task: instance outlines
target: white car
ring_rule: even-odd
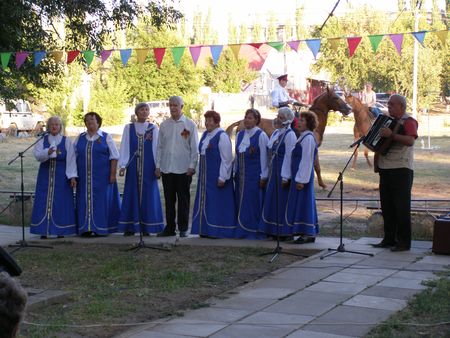
[[[32,112],[29,104],[27,101],[19,100],[16,104],[14,109],[10,110],[11,111],[6,110],[5,104],[0,104],[0,129],[8,135],[13,136],[17,136],[18,132],[26,131],[27,132],[40,132],[44,130],[45,120],[43,116]]]

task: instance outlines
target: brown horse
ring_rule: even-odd
[[[353,130],[354,136],[355,141],[366,135],[370,129],[372,124],[372,115],[369,111],[368,106],[364,105],[358,98],[349,93],[345,93],[345,99],[347,103],[351,106],[354,115],[355,123]],[[372,168],[372,164],[369,158],[369,152],[368,148],[364,147],[364,154],[367,164]],[[355,169],[358,155],[358,150],[354,156],[352,165],[352,169]]]
[[[327,90],[315,98],[309,110],[315,112],[318,118],[318,125],[315,131],[315,136],[319,146],[321,145],[328,117],[329,110],[339,111],[345,115],[350,113],[351,109],[344,100],[343,100],[335,93],[333,89],[327,87]],[[269,138],[275,129],[271,119],[262,118],[259,127],[266,132]],[[321,176],[319,157],[317,156],[314,166],[319,186],[326,190],[326,186]],[[226,131],[228,135],[231,135],[235,127],[237,127],[236,133],[237,132],[244,129],[244,125],[243,120],[240,120],[227,127]]]

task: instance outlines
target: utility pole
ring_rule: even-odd
[[[418,55],[419,43],[416,38],[415,40],[414,38],[414,44],[413,67],[413,86],[412,109],[412,114],[413,118],[417,119],[417,92],[418,70]],[[419,19],[419,12],[422,4],[422,0],[418,0],[416,3],[415,14],[414,31],[416,32],[418,31]]]

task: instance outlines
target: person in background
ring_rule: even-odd
[[[199,145],[200,158],[198,183],[193,213],[191,234],[198,234],[202,237],[221,238],[233,238],[236,227],[235,202],[234,198],[233,183],[231,179],[232,167],[232,145],[229,137],[220,126],[220,116],[217,112],[209,110],[204,114],[206,131],[202,135]]]
[[[25,311],[27,300],[27,294],[20,284],[17,280],[9,276],[9,274],[5,272],[0,272],[0,338],[14,338],[18,336],[20,323],[23,318]]]
[[[278,77],[278,85],[276,86],[275,87],[271,93],[272,103],[273,108],[278,108],[287,107],[289,103],[291,103],[295,102],[295,100],[289,97],[289,95],[286,89],[286,88],[288,81],[288,74],[285,74]]]
[[[33,151],[36,160],[40,162],[36,185],[35,196],[30,227],[30,233],[41,235],[41,239],[45,239],[49,236],[54,236],[61,238],[67,235],[76,234],[75,211],[73,189],[76,185],[77,172],[74,148],[70,139],[62,135],[63,126],[60,118],[56,116],[48,118],[47,125],[47,134],[40,140],[36,144]]]
[[[117,225],[120,212],[120,198],[118,190],[116,177],[117,163],[119,156],[118,152],[111,135],[101,130],[102,118],[95,112],[89,112],[84,117],[84,121],[87,131],[80,134],[74,143],[75,144],[78,178],[76,199],[77,213],[78,233],[83,237],[88,237],[92,235],[106,235],[117,231]]]
[[[236,153],[234,178],[235,186],[235,197],[237,209],[237,225],[235,236],[237,238],[257,239],[266,237],[263,233],[259,232],[258,228],[261,221],[261,215],[268,175],[267,151],[268,135],[258,127],[262,117],[257,109],[248,109],[245,113],[244,123],[245,129],[239,132],[236,137]]]
[[[190,195],[190,187],[197,163],[198,159],[198,152],[197,148],[198,140],[198,132],[195,123],[184,115],[182,111],[184,103],[181,97],[177,96],[172,96],[169,100],[170,118],[166,119],[160,126],[156,156],[156,165],[155,174],[157,178],[162,177],[166,209],[166,226],[163,231],[157,235],[161,237],[170,236],[175,236],[176,225],[177,223],[180,237],[186,237],[189,223]],[[177,219],[176,216],[176,202],[178,201]]]
[[[149,233],[158,233],[163,230],[164,225],[161,202],[157,179],[155,175],[155,168],[156,150],[158,139],[158,127],[152,123],[146,122],[149,115],[149,107],[147,103],[139,103],[135,108],[136,122],[128,124],[124,127],[120,148],[119,169],[119,176],[124,176],[126,171],[124,191],[119,222],[119,231],[124,232],[124,236],[131,236],[138,232],[142,231],[144,235],[149,235]]]
[[[369,82],[367,82],[362,92],[361,93],[361,102],[368,107],[370,112],[374,115],[375,118],[382,113],[380,109],[376,107],[376,94],[372,89],[372,84]]]
[[[386,155],[375,153],[374,167],[375,171],[379,173],[379,188],[382,214],[384,222],[384,239],[379,243],[372,246],[382,248],[391,247],[391,251],[405,251],[410,250],[411,244],[411,192],[414,174],[413,167],[413,159],[414,143],[417,138],[418,122],[406,113],[406,100],[404,96],[393,94],[388,101],[388,109],[390,116],[403,126],[401,133],[393,134],[391,129],[387,128],[380,129],[380,136],[386,138],[392,138],[392,143]]]
[[[310,111],[301,112],[298,127],[300,134],[292,152],[291,163],[291,170],[292,174],[291,183],[287,204],[286,215],[285,221],[287,226],[292,228],[292,233],[299,236],[293,243],[300,244],[315,242],[315,238],[319,231],[314,188],[314,162],[317,155],[318,146],[313,132],[318,123],[316,114]]]

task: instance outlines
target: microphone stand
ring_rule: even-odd
[[[354,156],[358,150],[360,146],[361,142],[363,142],[365,138],[365,135],[358,140],[349,146],[350,148],[355,147],[353,152],[343,169],[339,174],[337,179],[333,187],[329,193],[328,193],[327,197],[330,198],[338,182],[340,183],[340,244],[336,249],[328,248],[328,253],[321,256],[320,258],[321,260],[327,257],[335,254],[339,252],[347,252],[355,254],[365,255],[373,257],[375,254],[346,250],[343,241],[343,189],[344,191],[343,175],[346,169]]]
[[[142,171],[143,163],[141,166],[141,157],[139,151],[139,144],[138,148],[129,160],[126,166],[126,170],[135,158],[136,166],[136,175],[137,175],[136,179],[138,199],[138,206],[139,232],[140,236],[139,237],[139,242],[130,248],[126,249],[126,251],[137,251],[143,248],[150,249],[165,251],[170,251],[170,249],[162,247],[156,246],[151,246],[146,244],[143,239],[144,227],[142,223],[141,210],[142,207],[141,202],[141,180],[143,180],[143,175]]]
[[[24,173],[23,166],[23,158],[26,151],[27,151],[38,142],[44,138],[48,133],[44,133],[34,142],[21,152],[9,162],[8,161],[8,165],[10,165],[14,162],[20,157],[21,182],[21,210],[22,232],[22,239],[14,244],[9,245],[9,247],[17,247],[17,249],[13,250],[12,253],[22,248],[29,247],[43,248],[47,248],[51,249],[54,248],[50,246],[38,245],[32,245],[27,243],[25,239],[25,225],[24,194],[24,186],[23,171]]]

